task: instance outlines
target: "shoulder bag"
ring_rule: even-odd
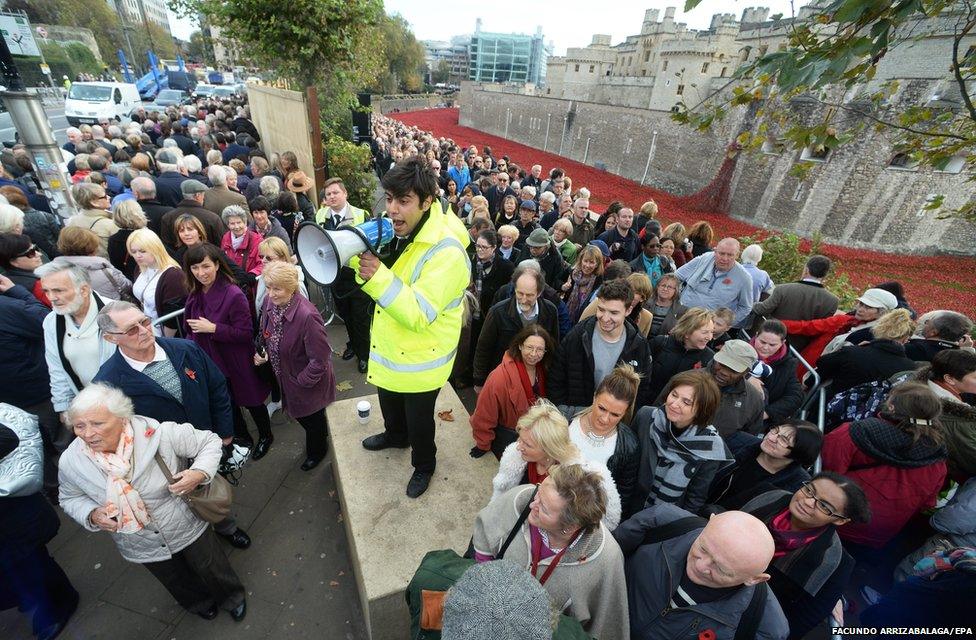
[[[229,514],[232,501],[232,488],[226,479],[217,472],[208,484],[202,484],[188,494],[179,496],[200,519],[213,524],[223,521]],[[173,483],[174,479],[169,469],[157,450],[154,457],[169,484]]]

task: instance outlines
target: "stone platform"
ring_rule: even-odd
[[[477,512],[490,500],[491,480],[497,469],[497,463],[491,455],[475,460],[468,455],[472,442],[467,412],[453,389],[446,385],[441,391],[436,404],[437,413],[452,408],[454,421],[436,418],[437,470],[426,493],[414,501],[405,495],[406,484],[412,472],[409,449],[393,449],[376,452],[366,451],[361,444],[362,439],[384,429],[377,396],[373,395],[334,402],[328,410],[334,453],[333,469],[340,497],[349,547],[350,558],[356,578],[364,617],[371,640],[401,640],[409,637],[409,616],[403,593],[424,555],[430,550],[451,548],[461,553],[466,549]],[[372,404],[370,423],[360,425],[355,404],[364,399]]]

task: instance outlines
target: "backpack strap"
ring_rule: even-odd
[[[673,521],[664,525],[650,529],[645,535],[642,544],[652,544],[661,542],[672,539],[702,528],[707,524],[707,519],[697,516],[687,516]]]
[[[84,387],[75,371],[66,357],[64,351],[63,341],[66,334],[66,319],[64,315],[56,314],[55,321],[57,350],[63,369],[72,381],[78,391],[82,390]],[[98,295],[93,293],[96,307],[96,313],[104,307],[105,303]]]
[[[535,497],[538,491],[538,486],[533,491],[529,501],[523,509],[519,517],[496,556],[496,559],[503,559],[508,548],[526,520],[529,513],[531,504]]]
[[[755,638],[759,627],[763,619],[767,600],[768,586],[766,582],[762,582],[754,586],[752,597],[746,609],[741,616],[734,636],[734,640],[747,640]]]

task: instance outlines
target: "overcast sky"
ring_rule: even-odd
[[[496,4],[468,2],[445,2],[441,0],[384,0],[387,13],[400,13],[411,25],[417,39],[449,41],[450,36],[473,33],[477,17],[483,18],[483,31],[533,34],[541,24],[546,43],[553,42],[556,55],[563,55],[568,47],[581,47],[589,44],[594,33],[611,34],[613,44],[619,43],[627,36],[639,33],[645,9],[658,8],[662,17],[666,6],[677,6],[676,21],[688,23],[689,28],[707,29],[712,15],[716,13],[734,13],[738,18],[746,7],[767,6],[772,14],[781,13],[788,17],[792,12],[790,0],[746,1],[704,0],[688,15],[680,12],[684,0],[624,0],[611,3],[591,0],[521,0],[515,3]],[[198,26],[195,20],[178,19],[170,11],[170,22],[174,35],[185,40]],[[808,0],[795,0],[796,9],[806,4]]]

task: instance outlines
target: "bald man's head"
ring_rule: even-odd
[[[738,511],[732,511],[712,516],[708,524],[693,544],[687,557],[686,572],[692,582],[706,587],[719,588],[756,584],[768,580],[770,576],[765,571],[773,557],[775,549],[773,539],[766,526],[754,516]]]
[[[721,240],[714,248],[715,258],[715,267],[726,272],[731,269],[739,255],[741,247],[739,242],[734,238],[729,237]]]

